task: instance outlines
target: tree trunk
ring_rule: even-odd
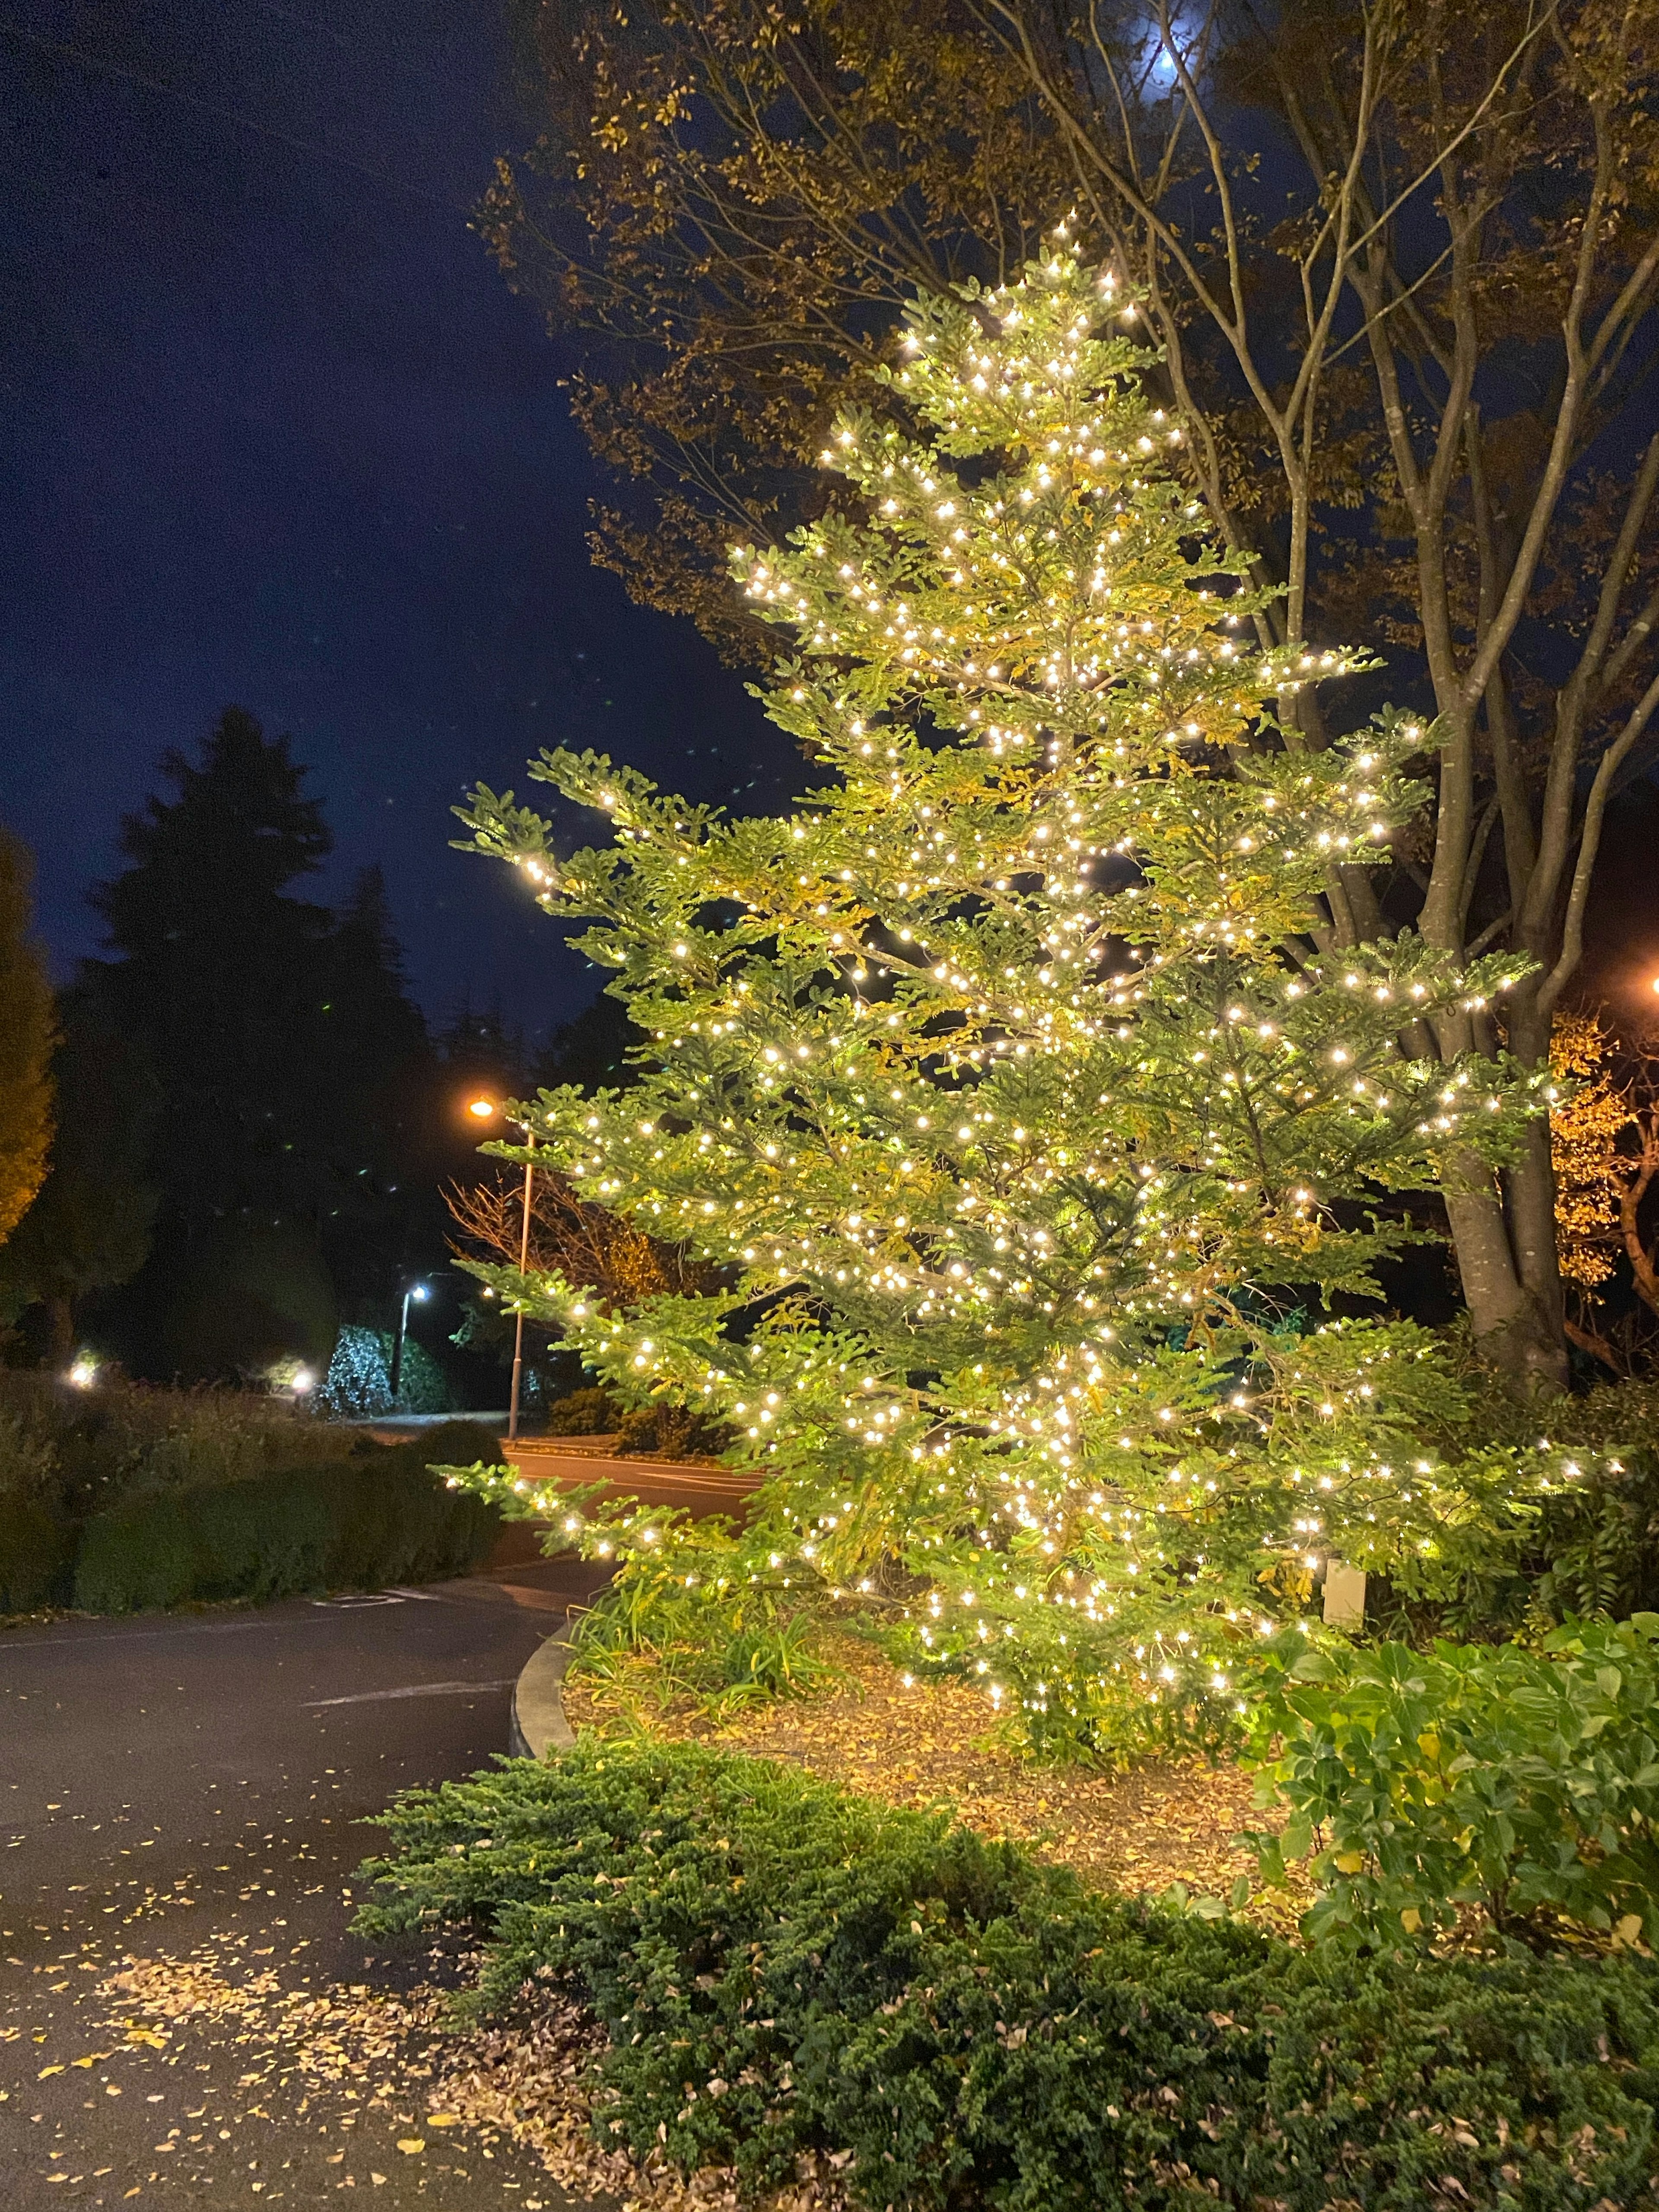
[[[48,1359],[53,1370],[60,1372],[68,1366],[75,1349],[73,1301],[68,1295],[50,1296],[45,1302],[49,1322]]]
[[[1520,1395],[1528,1398],[1561,1392],[1567,1387],[1568,1366],[1561,1322],[1553,1319],[1545,1303],[1522,1281],[1510,1249],[1509,1229],[1491,1170],[1475,1154],[1449,1157],[1444,1198],[1462,1281],[1477,1349]]]
[[[1455,1150],[1446,1158],[1443,1190],[1465,1298],[1477,1349],[1523,1400],[1565,1391],[1570,1379],[1565,1301],[1556,1243],[1554,1180],[1548,1119],[1540,1114],[1529,1123],[1521,1150],[1499,1175],[1474,1151]],[[1508,1044],[1522,1066],[1547,1065],[1549,1024],[1522,991],[1507,1007]],[[1492,1037],[1466,1014],[1436,1024],[1440,1057],[1449,1063],[1472,1049],[1492,1049]]]

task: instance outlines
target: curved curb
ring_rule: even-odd
[[[513,1755],[541,1759],[550,1751],[572,1747],[576,1739],[563,1711],[561,1686],[572,1653],[567,1629],[547,1639],[521,1669],[514,1687],[509,1722],[508,1747]]]

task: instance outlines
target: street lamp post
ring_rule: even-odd
[[[424,1302],[429,1293],[422,1283],[407,1286],[403,1295],[394,1342],[390,1376],[390,1388],[394,1412],[400,1395],[402,1369],[410,1301]]]
[[[523,1365],[524,1307],[521,1299],[517,1308],[510,1397],[507,1441],[516,1441],[519,1425]],[[519,1268],[521,1278],[527,1273],[533,1193],[533,1164],[527,1158],[525,1166],[522,1200],[521,1228]],[[481,1121],[492,1117],[497,1109],[494,1100],[481,1096],[469,1102],[467,1111]],[[530,1131],[526,1123],[524,1133],[528,1144]]]
[[[521,1298],[517,1310],[509,1411],[508,1442],[517,1439],[523,1363],[524,1305]],[[524,1176],[520,1263],[520,1277],[527,1275],[529,1244],[532,1217],[533,1167],[526,1158]]]

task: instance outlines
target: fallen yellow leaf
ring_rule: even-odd
[[[445,2128],[462,2124],[460,2115],[449,2112],[432,2112],[428,2114],[428,2125],[435,2128]]]
[[[425,2145],[422,2138],[410,2138],[398,2139],[397,2146],[399,2151],[406,2154],[414,2154],[423,2151]]]
[[[66,2069],[62,2063],[55,2063],[47,2066],[40,2070],[37,2075],[38,2080],[44,2080],[49,2077],[62,2073]]]

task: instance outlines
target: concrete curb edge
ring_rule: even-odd
[[[514,1687],[510,1714],[508,1748],[514,1756],[541,1759],[550,1750],[569,1748],[576,1739],[563,1711],[561,1686],[571,1656],[568,1627],[545,1640],[521,1670]]]

